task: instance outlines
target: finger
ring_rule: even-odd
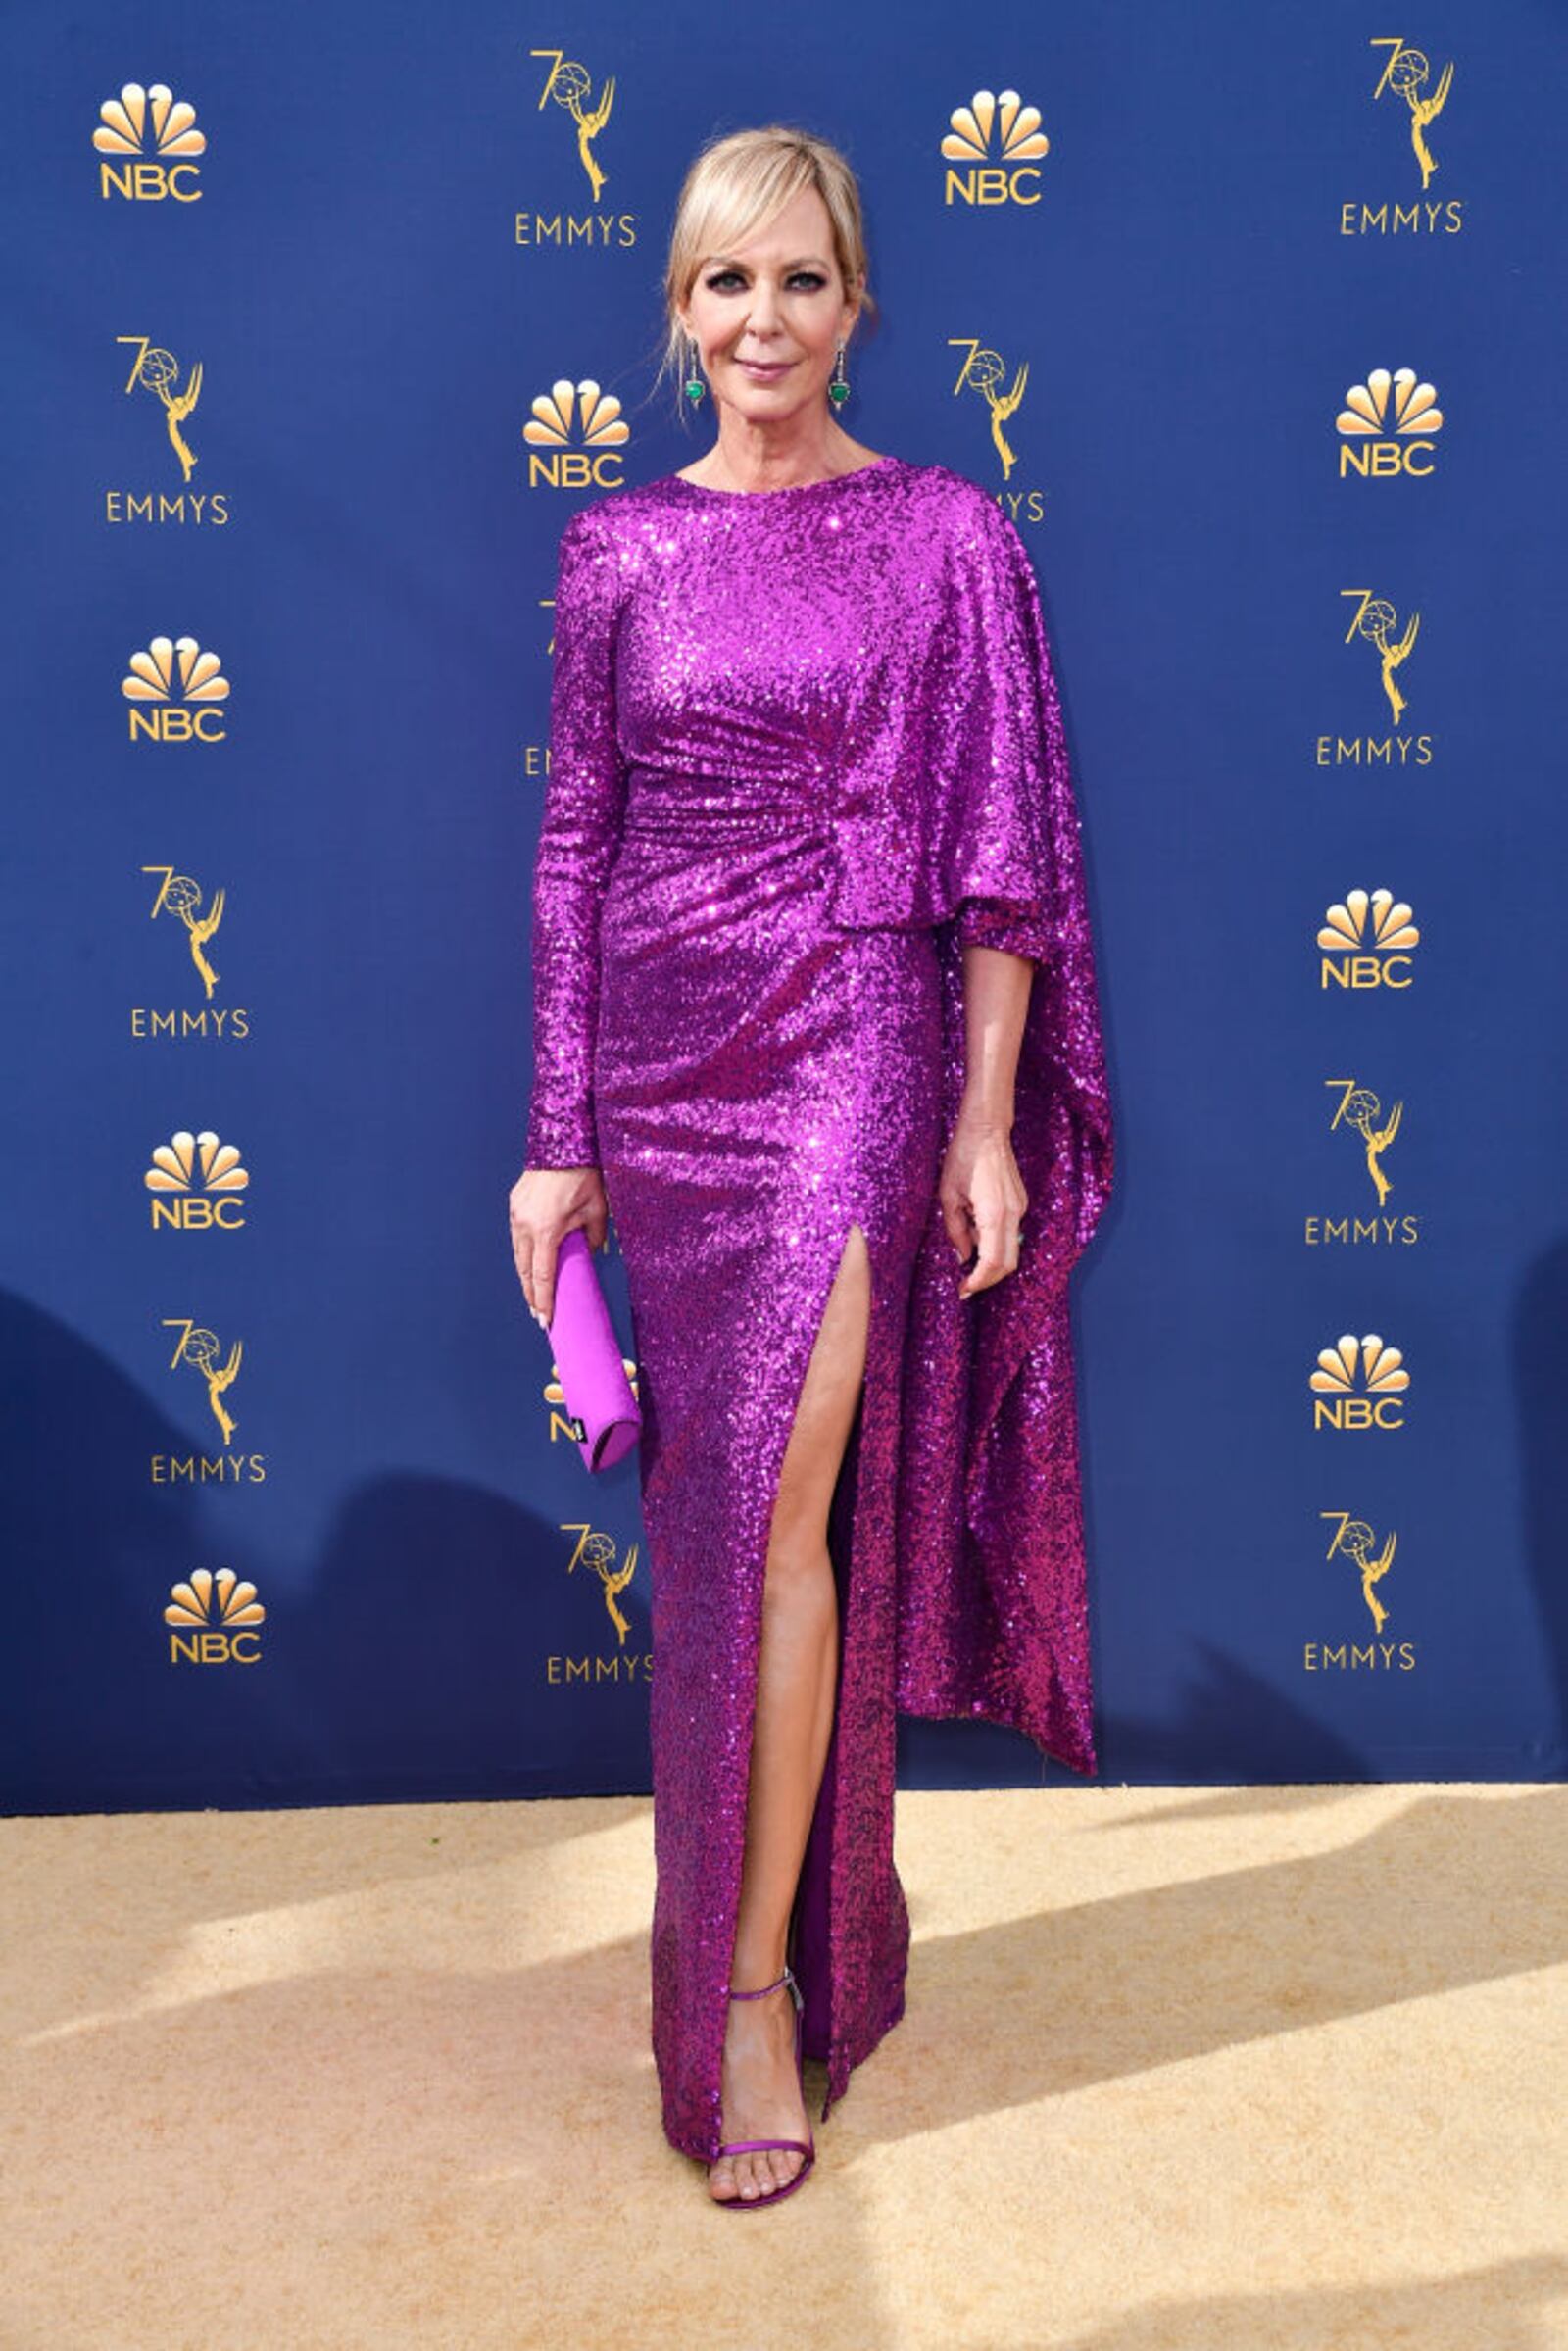
[[[958,1295],[965,1298],[978,1289],[990,1286],[1016,1269],[1022,1239],[1015,1229],[1010,1228],[1000,1238],[994,1235],[983,1245],[976,1263],[965,1276]]]
[[[533,1305],[536,1320],[546,1329],[553,1317],[558,1246],[554,1240],[542,1240],[536,1246],[532,1262]]]
[[[959,1199],[944,1197],[941,1203],[944,1226],[949,1240],[960,1260],[970,1255],[974,1247],[972,1224],[964,1203]]]

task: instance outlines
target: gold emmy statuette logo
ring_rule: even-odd
[[[563,378],[531,402],[531,416],[522,428],[522,438],[529,446],[529,487],[542,482],[551,488],[618,487],[621,483],[618,454],[630,438],[618,397],[604,393],[593,378],[575,382]]]
[[[229,1446],[237,1424],[223,1399],[237,1377],[243,1350],[237,1340],[222,1361],[220,1342],[213,1332],[187,1318],[165,1317],[165,1326],[178,1335],[171,1369],[191,1368],[204,1380],[209,1407],[220,1429],[224,1449]],[[217,1457],[198,1453],[152,1455],[149,1466],[150,1481],[154,1486],[264,1483],[269,1472],[266,1457],[260,1453],[235,1454],[223,1449]]]
[[[581,1420],[571,1415],[566,1409],[564,1392],[552,1360],[552,1374],[543,1387],[543,1397],[550,1409],[549,1430],[552,1445],[559,1439],[568,1439],[580,1445],[585,1441],[587,1432]],[[632,1359],[623,1355],[621,1361],[634,1396],[637,1397],[637,1366]]]
[[[982,207],[1007,203],[1032,204],[1040,202],[1038,162],[1051,148],[1038,108],[1023,105],[1017,90],[1005,89],[998,96],[982,88],[950,115],[950,130],[941,141],[941,153],[950,166],[944,176],[944,202],[950,206],[956,200]]]
[[[1346,590],[1341,593],[1356,602],[1345,642],[1362,641],[1374,647],[1379,658],[1380,682],[1391,709],[1392,720],[1396,726],[1408,705],[1399,687],[1396,674],[1411,655],[1420,627],[1420,615],[1412,612],[1400,634],[1395,605],[1364,590]]]
[[[1377,1094],[1348,1080],[1331,1080],[1324,1083],[1341,1090],[1341,1100],[1330,1122],[1332,1132],[1344,1125],[1354,1129],[1362,1139],[1366,1168],[1381,1207],[1386,1201],[1393,1186],[1382,1165],[1383,1154],[1396,1140],[1402,1118],[1402,1102],[1396,1101],[1385,1120]]]
[[[549,1656],[546,1665],[546,1681],[552,1685],[564,1686],[608,1682],[631,1684],[650,1680],[654,1661],[650,1651],[639,1652],[626,1647],[632,1625],[617,1601],[631,1582],[637,1565],[638,1546],[632,1543],[617,1565],[615,1542],[582,1522],[562,1529],[577,1538],[566,1566],[568,1574],[583,1562],[600,1581],[607,1615],[615,1633],[615,1645],[608,1652]]]
[[[1348,646],[1369,644],[1378,656],[1380,680],[1396,730],[1408,705],[1396,675],[1409,659],[1420,630],[1420,615],[1412,612],[1401,631],[1395,604],[1363,588],[1343,588],[1339,593],[1352,608],[1344,642]],[[1337,732],[1320,734],[1314,741],[1314,762],[1320,767],[1360,767],[1372,771],[1429,765],[1434,755],[1434,739],[1429,733],[1347,737]]]
[[[1348,991],[1381,987],[1402,988],[1411,984],[1411,951],[1421,938],[1409,905],[1396,901],[1390,891],[1380,886],[1369,894],[1361,888],[1349,891],[1345,902],[1331,905],[1315,940],[1320,950],[1320,988],[1326,990],[1332,985]]]
[[[1432,437],[1443,428],[1444,416],[1436,405],[1436,389],[1431,383],[1418,381],[1414,370],[1404,367],[1391,372],[1382,367],[1370,370],[1364,383],[1352,384],[1346,393],[1346,405],[1335,421],[1340,438],[1339,466],[1341,480],[1353,472],[1362,479],[1429,476],[1434,469]]]
[[[243,1352],[242,1343],[235,1340],[225,1360],[220,1365],[220,1343],[213,1332],[186,1320],[169,1324],[181,1335],[171,1367],[188,1366],[197,1372],[205,1383],[208,1402],[225,1445],[231,1441],[237,1422],[221,1400],[236,1380]]]
[[[176,871],[172,865],[147,863],[139,870],[158,879],[151,914],[154,921],[165,915],[172,916],[184,931],[191,962],[201,980],[206,1002],[199,1007],[133,1005],[130,1011],[130,1034],[134,1039],[244,1039],[250,1035],[250,1010],[243,1004],[217,1005],[212,1001],[221,975],[210,959],[206,949],[223,921],[227,892],[220,885],[204,911],[202,887],[194,878]]]
[[[196,1135],[181,1129],[166,1144],[157,1144],[143,1181],[151,1195],[152,1229],[191,1231],[219,1228],[237,1231],[246,1223],[238,1195],[248,1187],[249,1178],[236,1146],[220,1143],[217,1133],[207,1129]]]
[[[552,101],[571,116],[576,129],[576,151],[589,183],[592,199],[596,204],[607,177],[593,151],[593,142],[608,122],[613,106],[614,76],[609,76],[597,103],[589,104],[592,81],[586,67],[566,59],[560,50],[534,49],[528,54],[553,61],[539,101],[540,111]]]
[[[145,650],[132,652],[121,689],[126,702],[129,739],[164,743],[220,742],[227,737],[219,706],[227,700],[231,687],[222,674],[220,658],[187,635],[173,642],[166,636],[156,636]]]
[[[1397,1545],[1397,1535],[1391,1530],[1378,1549],[1372,1527],[1347,1513],[1327,1511],[1319,1514],[1337,1526],[1326,1555],[1330,1560],[1342,1553],[1356,1563],[1362,1596],[1373,1619],[1375,1631],[1381,1634],[1389,1615],[1375,1589],[1391,1569]]]
[[[616,1547],[613,1540],[605,1534],[584,1532],[567,1563],[567,1573],[572,1572],[580,1561],[585,1561],[601,1583],[606,1611],[616,1632],[618,1644],[623,1648],[631,1629],[630,1623],[617,1604],[617,1596],[630,1584],[635,1571],[637,1548],[635,1543],[629,1546],[624,1560],[618,1567],[614,1564]]]
[[[966,388],[978,393],[990,411],[990,433],[1001,463],[1004,481],[1009,477],[1017,458],[1003,429],[1022,402],[1028,375],[1028,362],[1021,363],[1010,385],[1004,389],[1004,364],[999,353],[969,338],[949,337],[950,345],[966,353],[954,389],[956,398]]]
[[[1432,69],[1425,54],[1397,39],[1373,37],[1370,46],[1388,49],[1390,53],[1372,97],[1378,103],[1387,92],[1404,100],[1408,110],[1410,140],[1425,191],[1439,167],[1426,140],[1427,128],[1445,107],[1452,86],[1454,70],[1451,61],[1445,66],[1435,85],[1428,91]]]
[[[1386,1346],[1378,1334],[1368,1334],[1359,1339],[1347,1333],[1333,1347],[1320,1351],[1309,1382],[1313,1395],[1313,1430],[1392,1430],[1403,1427],[1403,1400],[1410,1383],[1400,1350]]]
[[[117,97],[103,102],[92,144],[100,156],[100,192],[103,199],[119,196],[132,201],[200,200],[199,171],[191,159],[206,153],[206,136],[195,128],[196,109],[186,101],[175,101],[169,87],[157,82],[146,89],[128,82]]]
[[[1356,1571],[1363,1600],[1373,1621],[1373,1635],[1363,1640],[1305,1641],[1301,1664],[1306,1672],[1369,1673],[1415,1670],[1418,1661],[1415,1646],[1409,1640],[1386,1640],[1382,1637],[1390,1614],[1377,1590],[1393,1566],[1398,1539],[1391,1530],[1380,1544],[1371,1525],[1348,1512],[1328,1510],[1318,1514],[1335,1529],[1325,1558],[1348,1560]]]
[[[220,887],[216,893],[211,906],[205,914],[200,912],[203,893],[198,882],[166,866],[145,866],[140,870],[163,876],[151,914],[155,921],[164,911],[173,914],[185,927],[192,960],[203,981],[206,994],[211,999],[220,976],[205,955],[205,947],[221,923],[226,892]]]
[[[188,1581],[175,1582],[164,1611],[165,1623],[172,1628],[169,1650],[171,1664],[214,1665],[227,1663],[251,1664],[260,1661],[261,1645],[255,1629],[265,1621],[266,1609],[258,1600],[256,1584],[241,1580],[226,1566],[214,1573],[205,1569],[195,1570]]]
[[[1398,38],[1373,37],[1370,47],[1387,53],[1371,98],[1378,105],[1387,97],[1405,102],[1411,146],[1420,176],[1420,192],[1400,198],[1342,202],[1339,225],[1341,236],[1456,236],[1464,227],[1464,198],[1427,194],[1439,166],[1427,141],[1427,130],[1446,106],[1453,82],[1454,65],[1447,63],[1434,84],[1428,57]]]
[[[151,345],[145,336],[119,336],[117,341],[135,345],[137,356],[124,389],[128,395],[139,385],[155,394],[163,404],[169,437],[181,465],[183,478],[187,481],[198,460],[183,437],[181,427],[199,401],[202,379],[202,363],[196,362],[183,391],[173,391],[179,372],[178,363],[171,352]]]
[[[1410,1212],[1382,1214],[1393,1188],[1383,1160],[1401,1127],[1403,1104],[1396,1101],[1385,1116],[1378,1095],[1354,1080],[1335,1078],[1323,1082],[1340,1097],[1330,1120],[1330,1131],[1357,1135],[1368,1177],[1376,1194],[1377,1212],[1366,1215],[1307,1215],[1303,1237],[1307,1246],[1414,1245],[1421,1237],[1420,1217]]]

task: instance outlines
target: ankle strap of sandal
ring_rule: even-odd
[[[781,1975],[770,1984],[753,1990],[730,1990],[728,1996],[733,1999],[753,1999],[760,1997],[786,1984],[793,1986],[794,1981],[791,1969],[787,1964]]]

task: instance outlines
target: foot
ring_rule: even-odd
[[[795,2063],[795,2006],[786,1983],[761,1999],[730,2000],[721,2075],[721,2137],[725,2140],[767,2137],[810,2138]],[[719,2157],[709,2168],[709,2185],[714,2200],[751,2199],[794,2179],[807,2159],[798,2150],[775,2148]],[[743,1980],[737,1988],[753,1988]]]

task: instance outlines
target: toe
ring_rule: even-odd
[[[716,2200],[728,2201],[733,2199],[738,2191],[738,2184],[735,2176],[735,2163],[733,2158],[727,2156],[717,2159],[710,2167],[709,2177],[710,2192]]]

